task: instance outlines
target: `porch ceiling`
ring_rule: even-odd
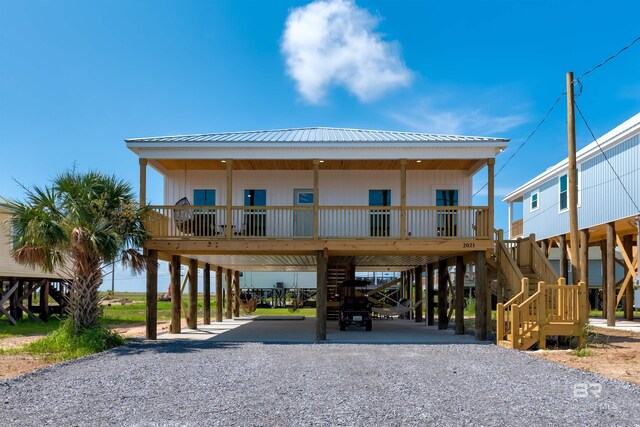
[[[233,160],[233,170],[313,170],[313,160]],[[319,170],[400,170],[400,159],[396,160],[326,160],[319,164]],[[407,170],[468,170],[473,168],[480,159],[408,159],[407,164]],[[226,170],[226,163],[219,159],[156,159],[155,161],[167,170]]]
[[[196,258],[201,263],[207,263],[213,266],[220,266],[226,269],[251,272],[278,272],[282,271],[293,272],[316,272],[316,257],[312,255],[197,255],[184,254],[183,258]],[[353,257],[345,256],[331,257],[331,264],[346,265],[352,262],[356,265],[356,270],[364,272],[379,271],[401,271],[439,261],[440,257],[436,256],[410,256],[357,256]],[[169,260],[171,256],[164,256],[165,260]]]

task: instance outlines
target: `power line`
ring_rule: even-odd
[[[573,82],[577,83],[580,87],[578,94],[575,96],[579,96],[582,92],[582,84],[580,80],[589,74],[600,68],[631,47],[640,40],[640,35],[631,42],[603,61],[580,75],[579,77],[575,78]],[[494,176],[497,176],[514,157],[536,132],[544,122],[556,106],[560,100],[567,92],[563,92],[556,100],[545,116],[532,132],[499,169]],[[489,184],[485,183],[482,187],[475,192],[472,197],[476,196],[481,191]]]
[[[602,62],[598,64],[582,74],[578,77],[574,79],[574,82],[578,81],[589,74],[608,63],[608,62],[612,60],[620,54],[625,51],[631,47],[640,40],[640,35],[630,43],[616,52],[616,53],[612,55]]]
[[[578,104],[574,100],[574,104],[577,110],[585,125],[589,131],[594,141],[608,164],[615,175],[620,184],[634,206],[637,212],[640,213],[640,209],[634,200],[627,188],[623,182],[604,151],[601,146],[594,134],[594,133],[589,125]]]
[[[533,136],[537,132],[541,126],[547,119],[555,108],[559,102],[566,94],[566,92],[564,92],[558,96],[552,105],[546,113],[542,119],[533,130],[511,155],[507,160],[498,170],[493,177],[497,177],[500,173],[506,166],[516,155],[523,147]],[[486,183],[472,195],[472,197],[476,196],[482,190],[487,187],[488,183]]]

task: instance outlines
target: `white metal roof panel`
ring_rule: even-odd
[[[364,142],[376,143],[423,142],[478,143],[490,143],[495,142],[502,143],[510,141],[504,138],[473,136],[445,135],[424,133],[340,128],[310,127],[312,128],[299,128],[237,132],[229,132],[189,135],[181,135],[137,138],[127,139],[127,143],[210,143],[214,142],[225,143],[258,142],[270,143],[275,142],[300,142],[304,143],[325,142],[341,142],[345,143]]]

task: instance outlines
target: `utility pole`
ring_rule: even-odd
[[[570,250],[571,256],[572,278],[573,284],[577,285],[580,279],[580,265],[578,245],[579,247],[577,202],[577,179],[576,152],[575,122],[574,99],[574,81],[573,72],[566,73],[567,95],[567,109],[568,131],[568,182],[570,229]]]
[[[112,295],[115,291],[115,260],[112,264],[112,280],[111,287]]]

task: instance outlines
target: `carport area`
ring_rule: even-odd
[[[158,336],[158,340],[205,340],[219,342],[299,343],[316,343],[316,319],[299,316],[272,318],[265,316],[252,317],[246,316],[218,322],[213,322],[209,325],[199,325],[197,329],[183,329],[180,334],[167,333]],[[438,326],[426,326],[424,322],[418,323],[413,320],[395,319],[374,319],[373,331],[366,331],[362,328],[350,327],[345,331],[339,330],[337,321],[327,321],[327,343],[372,344],[450,344],[477,343],[472,334],[456,335],[454,329],[438,330]]]

